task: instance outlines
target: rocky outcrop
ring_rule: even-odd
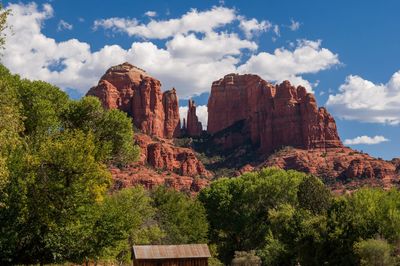
[[[178,98],[174,89],[161,93],[161,82],[150,76],[143,70],[128,63],[114,66],[107,70],[100,80],[97,86],[91,88],[87,94],[98,97],[101,101],[104,107],[108,109],[119,109],[127,113],[133,117],[134,125],[144,133],[155,136],[169,138],[178,136],[180,131]]]
[[[110,170],[114,180],[114,188],[117,189],[128,187],[140,184],[149,189],[160,185],[164,185],[182,191],[186,191],[191,193],[195,193],[209,184],[211,173],[205,169],[204,165],[197,159],[192,149],[174,146],[173,141],[168,139],[164,139],[152,138],[145,134],[135,133],[135,141],[141,149],[140,157],[139,161],[122,168],[111,166]]]
[[[286,147],[268,157],[264,162],[254,167],[257,169],[267,166],[273,166],[288,170],[291,169],[313,174],[323,178],[331,187],[341,189],[339,188],[359,187],[363,185],[367,185],[378,186],[388,188],[398,184],[399,180],[398,172],[396,174],[396,166],[391,162],[375,158],[365,153],[359,152],[346,147],[338,148],[329,148],[324,150],[318,149],[311,149],[309,150]]]
[[[173,188],[179,191],[185,191],[193,194],[198,192],[209,184],[209,180],[205,179],[179,175],[165,170],[154,169],[138,163],[135,163],[123,168],[111,167],[110,169],[114,182],[113,188],[117,190],[138,185],[143,185],[147,190],[161,185]]]
[[[135,136],[136,142],[141,149],[141,157],[140,161],[144,164],[147,164],[157,169],[165,170],[184,176],[209,178],[212,175],[207,171],[202,163],[197,159],[193,150],[189,148],[179,147],[175,146],[171,140],[161,139],[153,139],[144,134],[136,134]]]
[[[213,135],[225,130],[230,127],[236,127],[236,134],[225,134],[215,141],[227,147],[238,145],[249,141],[258,148],[261,153],[270,153],[284,146],[291,146],[305,149],[322,148],[320,149],[342,147],[333,117],[322,107],[318,108],[315,98],[312,94],[306,92],[303,86],[294,87],[287,80],[278,85],[272,85],[256,75],[246,75],[230,74],[212,84],[211,94],[208,103],[208,132]]]
[[[179,137],[181,129],[179,113],[179,106],[178,97],[177,97],[175,88],[172,89],[163,93],[162,102],[162,103],[164,110],[165,117],[164,128],[164,137],[167,138]]]
[[[190,99],[188,102],[188,110],[187,114],[186,127],[185,129],[188,136],[197,137],[201,135],[202,131],[202,126],[201,122],[199,122],[196,112],[196,106],[193,100]]]

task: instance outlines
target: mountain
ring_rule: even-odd
[[[141,157],[140,161],[122,169],[111,168],[117,186],[127,186],[140,183],[150,187],[161,184],[166,184],[180,190],[197,191],[208,184],[211,178],[240,174],[267,166],[273,166],[285,169],[294,169],[319,176],[336,191],[341,192],[367,184],[371,186],[391,187],[399,185],[399,160],[386,161],[372,157],[344,146],[339,137],[334,119],[324,107],[318,107],[315,97],[302,86],[295,87],[287,81],[274,85],[255,75],[229,74],[217,81],[213,82],[208,103],[208,123],[206,131],[202,131],[202,126],[196,115],[196,107],[193,101],[189,100],[188,115],[181,126],[180,122],[178,100],[175,88],[161,93],[161,83],[143,70],[128,63],[124,63],[108,69],[96,86],[90,89],[87,94],[98,97],[106,109],[117,108],[132,116],[134,125],[139,131],[135,135],[135,142],[141,147]]]

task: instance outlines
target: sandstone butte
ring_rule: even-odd
[[[213,82],[208,103],[208,116],[207,139],[209,145],[217,146],[226,151],[232,153],[243,145],[250,144],[257,153],[257,160],[239,164],[235,166],[238,174],[268,166],[274,166],[286,169],[293,169],[321,176],[335,191],[341,191],[366,184],[387,187],[399,184],[399,159],[388,161],[374,158],[366,154],[355,151],[343,145],[338,135],[335,120],[324,107],[318,107],[314,95],[309,93],[302,86],[294,87],[287,81],[275,86],[256,75],[229,74],[217,81]],[[89,90],[88,94],[98,97],[106,109],[118,108],[132,116],[134,125],[141,131],[135,134],[135,140],[141,149],[141,160],[123,169],[111,167],[111,171],[115,180],[116,187],[130,186],[140,183],[149,188],[162,183],[180,190],[197,191],[208,184],[212,174],[197,157],[193,149],[174,146],[174,139],[188,136],[199,137],[205,134],[196,114],[196,107],[193,101],[189,100],[188,113],[181,129],[178,101],[175,89],[161,92],[161,83],[143,70],[128,63],[110,67],[102,77],[97,85]]]
[[[274,166],[286,169],[293,169],[312,174],[322,177],[334,189],[339,191],[352,187],[358,187],[366,184],[374,186],[389,187],[399,184],[399,159],[395,159],[390,162],[374,158],[366,154],[344,147],[338,135],[335,120],[322,106],[318,108],[314,95],[306,92],[303,86],[294,87],[287,80],[278,85],[272,85],[256,75],[246,75],[230,74],[212,84],[211,94],[208,103],[208,126],[207,131],[214,136],[214,142],[223,146],[227,149],[233,149],[249,142],[258,150],[261,159],[255,162],[251,162],[243,166],[238,170],[238,174],[268,166]]]
[[[111,167],[113,176],[119,186],[127,186],[140,183],[148,187],[163,184],[182,190],[195,191],[206,185],[211,174],[196,157],[192,149],[173,146],[172,138],[178,137],[184,132],[188,134],[201,135],[201,126],[196,115],[196,108],[193,102],[189,100],[189,110],[187,119],[189,127],[186,132],[181,129],[178,100],[175,89],[168,90],[162,93],[160,81],[152,77],[143,70],[128,63],[111,67],[101,78],[97,86],[93,87],[88,91],[87,95],[95,96],[100,99],[104,108],[109,109],[120,109],[133,118],[133,125],[142,132],[135,134],[135,140],[141,149],[141,160],[123,169]]]

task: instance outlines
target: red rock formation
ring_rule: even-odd
[[[165,137],[169,138],[179,135],[179,119],[178,100],[174,89],[161,94],[161,82],[147,74],[145,71],[128,63],[124,63],[120,65],[114,66],[107,70],[100,80],[97,86],[90,89],[87,94],[95,96],[99,98],[106,109],[119,109],[126,112],[133,117],[133,121],[135,126],[140,129],[143,133],[160,137]]]
[[[213,83],[208,104],[208,126],[207,131],[212,135],[242,122],[241,131],[236,134],[227,136],[217,141],[231,143],[227,146],[237,145],[250,140],[263,153],[269,153],[284,146],[292,146],[306,149],[342,147],[333,117],[323,108],[318,108],[314,96],[306,92],[305,88],[300,86],[296,88],[286,81],[279,85],[274,86],[256,75],[246,75],[230,74]]]
[[[139,146],[141,150],[139,161],[131,164],[123,168],[112,167],[110,168],[114,181],[114,188],[117,189],[128,187],[140,184],[149,189],[159,185],[164,185],[182,191],[188,191],[194,193],[208,185],[210,181],[211,173],[206,170],[204,166],[196,157],[194,153],[191,149],[174,146],[172,140],[152,138],[146,134],[135,133],[135,141]]]
[[[177,97],[175,88],[172,89],[163,93],[162,102],[164,109],[165,116],[164,131],[164,136],[165,138],[169,138],[178,137],[180,134],[181,127],[180,123],[179,110],[179,106],[178,97]]]
[[[190,99],[188,102],[187,122],[186,128],[186,134],[189,136],[197,137],[201,135],[202,130],[202,126],[201,121],[200,123],[196,114],[196,106],[194,102]]]
[[[148,189],[151,189],[157,186],[163,185],[169,187],[173,188],[180,191],[187,191],[193,193],[199,192],[202,188],[206,187],[209,183],[209,179],[195,178],[187,176],[183,176],[164,170],[156,170],[137,163],[135,163],[123,168],[112,167],[110,170],[114,180],[114,189],[120,189],[137,185],[141,185]]]
[[[211,175],[205,168],[203,164],[197,159],[192,149],[174,146],[172,140],[161,139],[155,140],[144,134],[135,134],[136,143],[141,147],[141,162],[146,163],[157,169],[163,169],[183,176],[198,177],[210,177]]]
[[[292,169],[316,175],[323,178],[330,183],[333,188],[355,187],[359,187],[365,184],[389,188],[395,185],[399,182],[399,177],[396,171],[396,167],[393,163],[379,159],[374,158],[365,153],[359,152],[346,147],[338,148],[329,148],[324,150],[318,149],[314,149],[306,150],[286,147],[270,156],[266,161],[254,167],[257,169],[267,166],[273,166],[288,170]]]
[[[216,143],[225,148],[238,148],[233,150],[238,152],[228,154],[228,165],[218,162],[223,167],[235,168],[237,174],[259,169],[266,166],[273,166],[285,169],[294,169],[322,177],[330,182],[333,190],[342,191],[350,187],[358,187],[365,184],[387,188],[399,184],[400,159],[395,159],[390,162],[375,158],[343,146],[339,138],[333,117],[322,107],[318,108],[315,97],[300,86],[296,88],[286,81],[278,85],[272,85],[256,75],[246,75],[230,74],[213,83],[208,105],[208,132],[213,136],[203,141],[212,141],[212,146]],[[109,68],[96,87],[91,88],[87,94],[99,97],[104,107],[110,109],[120,109],[133,117],[133,123],[145,134],[135,133],[135,141],[141,147],[140,161],[123,168],[110,167],[117,188],[141,184],[148,188],[158,185],[165,185],[181,190],[196,192],[208,184],[212,175],[196,157],[192,149],[175,146],[171,138],[178,137],[181,131],[180,126],[178,98],[175,89],[161,93],[161,83],[142,70],[127,63]],[[187,118],[182,124],[187,136],[201,136],[202,128],[197,116],[195,103],[190,99]],[[257,156],[246,156],[248,146],[251,152],[254,146],[258,148]]]

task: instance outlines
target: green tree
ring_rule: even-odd
[[[18,79],[10,74],[6,68],[0,65],[0,95],[1,93],[0,102],[0,208],[6,207],[5,203],[7,196],[5,189],[9,182],[10,170],[9,160],[8,159],[9,155],[23,143],[20,134],[24,130],[22,118],[20,111],[20,103],[17,97],[17,93],[15,84]]]
[[[106,197],[104,201],[99,203],[90,210],[90,227],[85,238],[79,238],[73,245],[74,251],[67,259],[78,264],[88,260],[98,261],[99,259],[113,261],[128,262],[130,258],[130,252],[132,244],[148,244],[154,241],[158,241],[163,236],[153,219],[156,210],[151,205],[151,199],[142,187],[136,187],[118,191]]]
[[[300,183],[297,194],[300,207],[309,210],[315,214],[320,214],[325,212],[329,209],[331,202],[332,198],[329,190],[325,186],[317,177],[313,176],[309,176]]]
[[[206,243],[207,241],[208,224],[204,207],[197,199],[193,199],[182,193],[174,190],[163,187],[159,187],[152,193],[153,205],[157,210],[156,219],[160,227],[164,231],[165,236],[162,240],[162,244],[178,244],[201,243]]]
[[[41,141],[41,138],[45,138],[46,136],[62,129],[61,115],[66,109],[69,100],[67,94],[56,87],[42,81],[37,81],[21,80],[18,86],[18,96],[22,106],[21,110],[24,118],[25,135],[30,137],[32,141],[37,142]]]
[[[201,191],[199,198],[203,203],[206,209],[207,215],[210,225],[210,239],[212,243],[218,243],[219,251],[222,260],[226,263],[230,262],[235,251],[239,250],[244,251],[257,250],[264,247],[266,239],[270,227],[268,216],[269,211],[277,208],[283,204],[290,204],[295,207],[297,200],[297,189],[299,185],[305,177],[304,174],[294,171],[288,171],[272,168],[267,168],[258,172],[245,174],[239,177],[231,179],[220,179],[212,183],[211,186]]]
[[[333,203],[327,214],[327,224],[328,234],[323,248],[326,252],[323,255],[330,264],[339,265],[358,264],[358,259],[353,248],[355,243],[362,239],[373,239],[378,235],[387,240],[389,244],[394,245],[399,242],[399,236],[400,224],[399,220],[400,207],[399,202],[400,196],[400,192],[396,190],[385,191],[381,189],[363,188],[349,195],[336,198]]]
[[[85,226],[86,221],[85,217],[87,209],[102,199],[110,181],[110,175],[105,166],[95,160],[95,147],[93,135],[83,133],[79,131],[67,131],[47,137],[37,148],[13,156],[16,162],[13,170],[10,174],[11,178],[10,185],[6,187],[9,197],[8,208],[0,209],[0,231],[5,233],[0,241],[1,248],[0,259],[17,263],[39,263],[62,262],[69,253],[75,241],[82,238],[86,231],[81,229]]]
[[[395,264],[394,258],[391,255],[391,246],[386,240],[382,239],[368,239],[366,240],[362,240],[354,244],[354,251],[358,256],[360,260],[360,265],[365,266],[390,266]]]
[[[103,160],[119,164],[126,164],[136,160],[139,154],[139,149],[133,142],[133,129],[132,120],[124,112],[117,110],[104,110],[98,98],[91,96],[87,97],[84,97],[78,101],[70,101],[66,110],[63,115],[62,115],[65,127],[84,130],[85,132],[92,131],[95,135],[98,148],[98,156]]]
[[[99,141],[105,145],[110,148],[111,154],[111,158],[113,162],[121,164],[126,164],[136,160],[139,155],[139,149],[137,145],[133,145],[133,127],[131,118],[129,118],[125,112],[113,109],[115,110],[110,110],[105,113],[100,123],[101,129],[98,133]]]
[[[78,100],[70,100],[65,111],[62,115],[61,114],[65,127],[73,129],[80,129],[86,132],[91,131],[95,132],[99,130],[100,122],[101,121],[105,111],[101,105],[101,103],[97,97],[90,96],[86,96]]]

